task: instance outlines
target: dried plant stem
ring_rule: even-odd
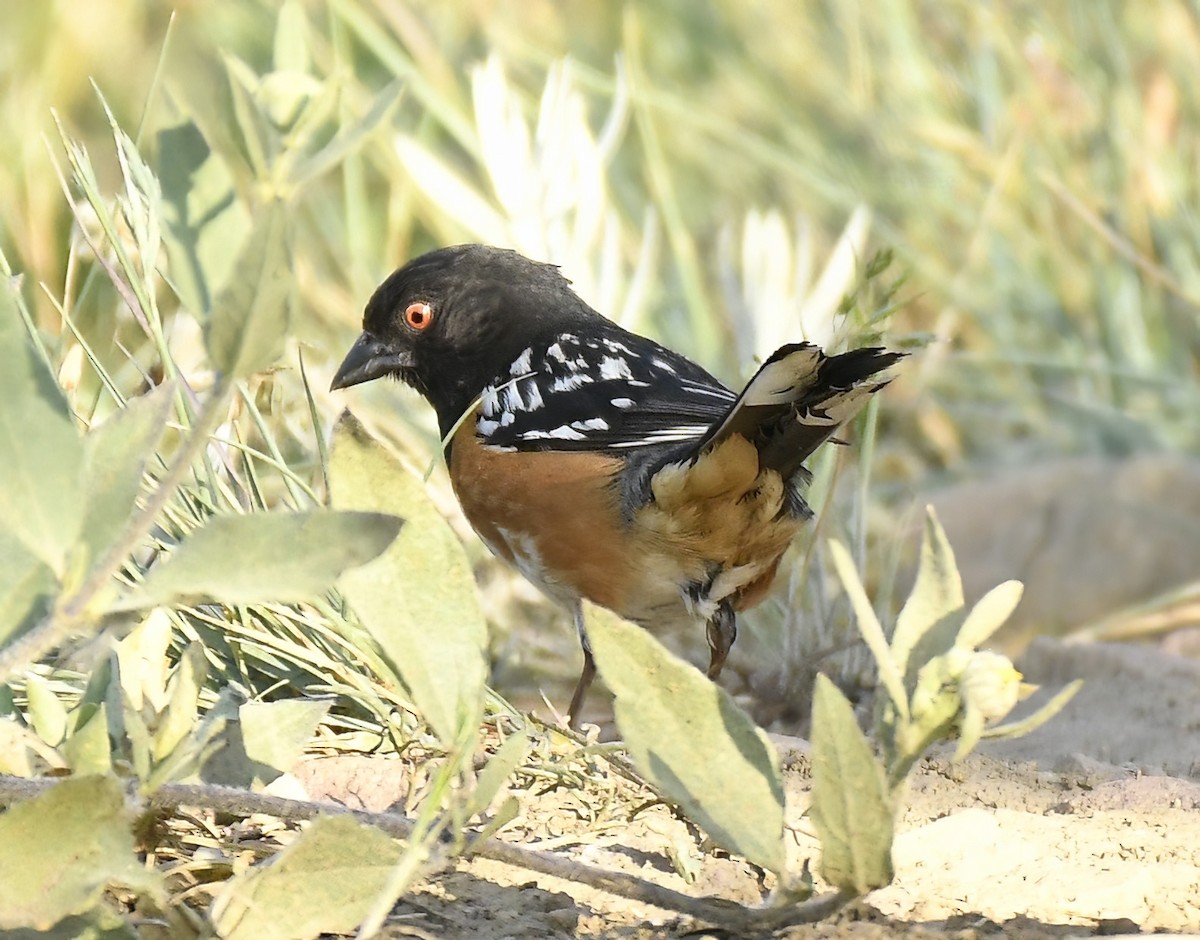
[[[583,885],[732,930],[772,929],[794,924],[815,922],[828,917],[855,897],[847,892],[829,893],[795,905],[750,908],[726,899],[711,897],[693,897],[629,874],[608,871],[548,852],[491,839],[472,851],[472,855]],[[351,815],[397,839],[408,840],[415,830],[414,820],[396,813],[353,810],[338,803],[296,800],[229,787],[172,783],[164,785],[140,798],[149,808],[174,811],[182,806],[202,807],[221,814],[243,817],[258,814],[300,822],[321,815]],[[0,774],[0,805],[7,805],[38,796],[59,783],[59,779],[26,778]],[[453,859],[442,857],[441,864],[449,864]]]

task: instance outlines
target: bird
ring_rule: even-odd
[[[785,345],[768,357],[740,392],[733,391],[692,360],[648,338],[626,330],[587,305],[557,266],[529,259],[514,251],[474,243],[434,249],[406,263],[383,281],[366,304],[361,332],[333,376],[332,391],[390,376],[416,389],[436,411],[451,483],[466,518],[488,548],[571,613],[582,649],[583,665],[567,712],[569,726],[575,729],[596,670],[584,623],[583,600],[591,601],[651,631],[704,625],[709,651],[708,677],[716,681],[737,635],[736,615],[765,599],[786,550],[813,513],[802,495],[810,476],[802,463],[891,380],[886,370],[905,355],[877,346],[830,355],[806,341]]]

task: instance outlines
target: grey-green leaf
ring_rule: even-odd
[[[289,329],[291,277],[284,208],[277,202],[273,202],[262,209],[246,241],[228,286],[217,296],[206,332],[206,342],[210,358],[217,369],[227,377],[243,377],[265,369],[275,362],[282,350]]]
[[[298,699],[287,699],[271,702],[248,702],[239,707],[239,724],[247,756],[253,761],[271,768],[279,773],[290,772],[302,755],[305,747],[314,734],[318,725],[328,712],[332,702]]]
[[[862,894],[890,883],[894,875],[891,853],[893,834],[893,810],[885,779],[885,772],[856,722],[851,704],[825,675],[817,676],[813,702],[812,735],[813,794],[811,816],[822,846],[821,875],[834,887]]]
[[[90,560],[100,557],[129,521],[135,506],[146,464],[164,430],[174,390],[172,385],[162,385],[145,395],[131,400],[119,411],[102,424],[91,429],[84,438],[85,496],[84,518],[81,536]]]
[[[908,699],[902,671],[888,646],[886,636],[864,589],[848,550],[838,540],[830,540],[829,547],[831,557],[856,614],[859,631],[876,662],[881,680],[898,713],[904,718],[908,718]]]
[[[400,845],[377,829],[360,824],[349,816],[322,817],[310,824],[301,836],[273,859],[229,880],[219,893],[211,909],[212,922],[220,936],[230,940],[303,940],[325,934],[351,933],[367,915],[377,895],[385,889],[394,868],[404,854]]]
[[[395,538],[402,520],[382,513],[313,510],[299,513],[263,513],[217,516],[187,537],[169,556],[151,569],[142,583],[115,604],[113,609],[124,610],[156,606],[184,599],[211,598],[230,604],[308,600],[331,588],[341,572],[376,558]]]
[[[767,737],[725,692],[689,664],[672,655],[646,631],[600,608],[587,608],[587,632],[600,675],[614,695],[617,724],[635,765],[659,791],[676,803],[720,845],[774,872],[781,872],[785,860],[783,843],[784,799],[777,754]]]
[[[12,296],[13,284],[0,282],[0,411],[0,492],[0,530],[10,532],[28,551],[60,576],[65,570],[66,554],[80,530],[82,514],[81,474],[83,446],[61,391],[54,378],[34,352]]]
[[[456,535],[427,497],[422,482],[346,412],[335,429],[330,459],[330,493],[333,506],[346,509],[374,510],[402,515],[409,523],[379,560],[347,573],[339,582],[350,604],[390,660],[424,718],[446,746],[453,744],[467,728],[475,729],[482,715],[482,699],[486,678],[486,624],[468,559]]]
[[[0,646],[17,637],[48,613],[53,597],[56,581],[53,573],[47,565],[32,554],[14,534],[0,530]]]
[[[0,816],[0,929],[31,927],[46,930],[65,917],[87,911],[109,885],[124,885],[137,891],[159,893],[161,877],[137,860],[121,783],[112,777],[79,777],[65,780],[37,797],[14,806]]]
[[[964,606],[963,589],[952,549],[932,507],[928,506],[917,575],[913,588],[897,619],[892,641],[892,650],[895,661],[911,685],[916,671],[933,653],[914,658],[911,653],[920,641],[934,626]]]
[[[1023,584],[1019,581],[1011,580],[1002,583],[989,591],[978,601],[966,616],[955,641],[956,645],[965,649],[974,650],[989,639],[995,632],[1009,618],[1021,599],[1023,592]]]

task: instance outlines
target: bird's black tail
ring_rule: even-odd
[[[735,433],[753,442],[760,453],[760,466],[777,470],[786,481],[801,469],[802,462],[864,406],[871,395],[885,386],[890,379],[878,375],[906,355],[876,347],[862,348],[829,357],[816,345],[802,343],[786,345],[775,352],[755,374],[722,420],[715,425],[696,450],[701,453]]]

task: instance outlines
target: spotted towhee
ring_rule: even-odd
[[[717,678],[736,635],[735,613],[764,599],[783,554],[811,512],[800,492],[809,477],[801,463],[887,383],[875,376],[903,355],[867,347],[830,357],[809,343],[786,345],[770,356],[739,395],[690,360],[601,316],[576,295],[556,266],[530,261],[513,251],[465,244],[427,253],[395,272],[378,288],[365,309],[364,330],[333,377],[333,390],[391,375],[415,387],[434,406],[446,448],[451,481],[467,518],[492,552],[511,563],[546,594],[572,610],[584,651],[584,666],[568,711],[573,727],[595,671],[582,620],[581,599],[586,598],[652,630],[679,623],[705,623],[710,651],[709,677]]]

